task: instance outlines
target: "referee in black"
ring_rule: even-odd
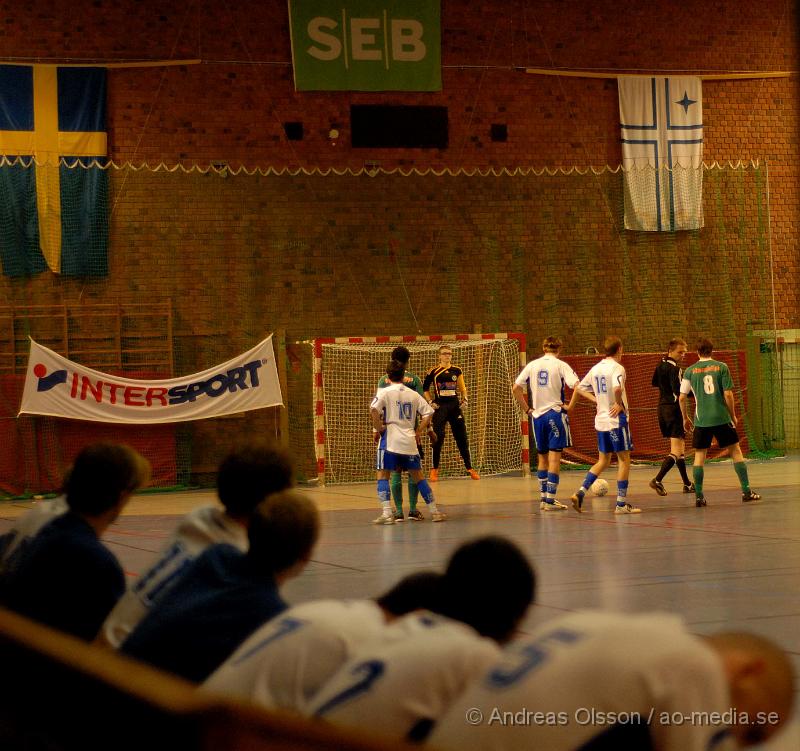
[[[659,426],[663,437],[670,439],[670,453],[663,461],[658,474],[650,481],[649,486],[661,496],[667,496],[667,491],[662,483],[664,476],[676,464],[683,480],[683,493],[694,493],[694,484],[689,480],[686,468],[684,452],[685,448],[685,432],[680,408],[678,403],[682,371],[679,365],[687,351],[686,341],[679,338],[672,338],[668,344],[667,354],[656,367],[652,379],[652,386],[658,388],[660,392],[658,410]]]

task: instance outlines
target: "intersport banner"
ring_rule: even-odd
[[[208,418],[283,404],[271,336],[237,358],[202,372],[177,378],[147,381],[130,379],[103,373],[75,363],[32,340],[24,390],[19,414],[34,414],[110,423],[167,423]]]

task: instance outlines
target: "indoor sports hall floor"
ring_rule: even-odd
[[[789,652],[800,674],[800,456],[748,463],[751,485],[764,497],[759,503],[743,505],[731,463],[707,464],[705,488],[708,508],[696,510],[692,496],[683,495],[676,470],[666,476],[667,497],[658,497],[647,485],[654,467],[633,467],[629,499],[644,510],[639,516],[613,516],[613,498],[592,499],[582,516],[573,511],[539,513],[535,478],[509,477],[443,480],[433,486],[438,500],[451,517],[446,523],[406,523],[389,526],[370,525],[378,510],[374,484],[300,488],[316,500],[324,521],[321,539],[306,571],[283,590],[290,603],[325,597],[360,597],[376,595],[409,572],[427,568],[441,568],[451,551],[465,539],[488,533],[509,536],[528,552],[538,575],[537,599],[521,631],[566,612],[583,608],[602,608],[633,612],[658,609],[681,614],[697,635],[723,629],[751,630],[776,640]],[[213,491],[138,495],[104,538],[131,578],[137,576],[164,542],[179,516],[195,506],[214,501]],[[0,534],[32,504],[21,502],[1,502]],[[559,496],[566,500],[581,481],[582,472],[565,471]],[[800,749],[800,723],[775,747]],[[800,713],[800,693],[795,703]]]

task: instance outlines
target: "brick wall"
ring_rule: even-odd
[[[292,84],[286,3],[282,0],[247,3],[195,2],[170,6],[160,2],[80,1],[68,5],[37,0],[27,4],[2,1],[2,51],[9,58],[66,60],[156,58],[199,58],[203,64],[182,67],[111,70],[109,86],[109,133],[113,159],[174,163],[360,167],[369,160],[384,166],[557,166],[616,165],[620,160],[616,85],[613,80],[536,76],[521,71],[524,66],[653,70],[791,70],[797,67],[794,3],[777,0],[738,3],[735,14],[722,6],[701,2],[617,2],[607,0],[591,3],[445,0],[442,4],[444,85],[441,94],[295,93]],[[796,323],[798,126],[796,79],[762,79],[705,83],[706,160],[760,159],[769,161],[773,248],[779,259],[777,279],[782,321]],[[349,148],[349,104],[367,102],[445,104],[449,108],[450,146],[449,150],[366,150]],[[281,123],[295,120],[304,122],[306,137],[301,142],[287,142]],[[493,121],[508,124],[508,143],[491,143],[488,129]],[[334,144],[326,137],[332,125],[341,136]]]
[[[438,177],[201,176],[123,171],[112,176],[111,271],[108,280],[78,281],[43,275],[29,282],[0,278],[0,297],[15,302],[173,299],[175,308],[176,366],[183,373],[224,359],[265,332],[283,326],[290,340],[316,336],[468,330],[523,330],[534,342],[550,331],[564,335],[568,348],[582,349],[612,329],[624,336],[629,349],[658,350],[667,334],[709,332],[724,346],[734,347],[750,326],[772,324],[770,283],[763,257],[772,246],[778,326],[799,327],[797,78],[705,82],[705,161],[758,160],[770,166],[755,176],[707,180],[705,231],[650,237],[620,231],[621,188],[618,176]],[[109,73],[109,151],[116,162],[355,168],[374,161],[382,167],[582,167],[620,163],[617,86],[614,80],[530,75],[524,67],[670,71],[794,70],[799,66],[795,38],[796,3],[773,0],[739,2],[734,13],[721,4],[597,0],[593,3],[443,0],[443,91],[429,94],[294,93],[285,0],[246,3],[79,0],[69,5],[35,0],[29,3],[0,2],[0,49],[7,58],[54,60],[202,59],[201,65],[113,70]],[[379,150],[349,148],[349,106],[357,103],[438,104],[449,108],[450,146],[447,150]],[[287,142],[281,123],[303,121],[305,138]],[[507,124],[508,142],[491,143],[490,124]],[[766,206],[768,173],[771,236],[758,209]],[[332,126],[341,132],[336,142],[327,137]]]

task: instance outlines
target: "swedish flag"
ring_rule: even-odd
[[[95,159],[102,165],[107,154],[106,111],[106,70],[102,68],[0,65],[0,154],[3,158],[0,165],[0,257],[5,275],[28,276],[48,269],[67,276],[107,276],[108,223],[107,219],[108,175],[100,166],[86,167]]]

